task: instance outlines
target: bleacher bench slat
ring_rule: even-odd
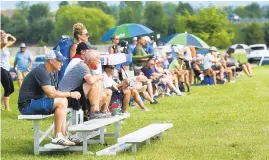
[[[118,142],[134,143],[138,142],[142,142],[164,131],[174,126],[173,125],[173,124],[168,123],[170,124],[152,124],[138,130],[120,138],[118,138]]]

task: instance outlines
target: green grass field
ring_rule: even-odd
[[[130,160],[141,159],[158,160],[197,159],[201,160],[216,159],[269,159],[269,67],[260,67],[254,69],[254,78],[249,78],[245,75],[236,79],[237,83],[213,86],[200,86],[192,87],[190,95],[183,97],[166,97],[159,99],[160,104],[156,105],[145,104],[153,111],[149,112],[142,112],[136,107],[130,109],[131,117],[126,120],[120,133],[121,137],[122,136],[155,122],[172,122],[175,126],[163,135],[163,140],[152,140],[150,145],[143,144],[138,146],[138,151],[135,155],[128,151],[120,154],[114,157],[98,157],[94,155],[84,155],[80,152],[43,152],[38,156],[33,156],[33,129],[32,121],[18,120],[17,117],[19,113],[16,105],[18,93],[18,87],[11,97],[11,106],[12,112],[2,111],[1,117],[2,132],[1,130],[2,142],[2,159],[9,160],[46,160],[88,159],[102,160],[105,159]],[[100,144],[89,145],[91,151],[96,152],[107,147]],[[48,127],[53,120],[52,118],[41,122],[42,128]],[[117,140],[110,138],[105,139],[109,145],[115,144]]]

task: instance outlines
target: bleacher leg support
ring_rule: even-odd
[[[37,155],[39,154],[39,120],[33,120],[34,126],[34,154]]]

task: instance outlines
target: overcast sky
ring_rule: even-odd
[[[242,6],[247,5],[253,2],[255,2],[261,5],[261,6],[265,5],[269,5],[269,1],[231,1],[182,1],[185,3],[187,2],[191,4],[193,6],[191,7],[197,8],[202,5],[202,6],[206,7],[210,4],[212,4],[216,6],[226,6],[231,5],[237,7],[235,6],[244,5]],[[52,12],[58,9],[58,6],[61,1],[30,1],[30,5],[38,3],[48,3]],[[1,9],[3,10],[8,9],[12,9],[16,8],[16,3],[19,1],[1,1]],[[104,1],[108,3],[108,5],[113,5],[118,4],[121,2],[117,1]],[[176,4],[179,2],[177,1],[171,1]],[[71,1],[69,1],[69,3],[73,3],[75,0]],[[167,2],[169,1],[160,1],[164,3]]]

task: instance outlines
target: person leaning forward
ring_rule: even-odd
[[[70,97],[80,99],[81,95],[79,92],[65,92],[57,91],[52,84],[52,76],[51,76],[54,71],[59,71],[63,64],[63,61],[67,59],[59,52],[54,50],[51,50],[45,53],[45,59],[46,59],[45,63],[40,65],[36,68],[31,71],[25,78],[22,84],[19,94],[18,102],[18,106],[19,110],[22,115],[48,115],[54,113],[55,117],[54,124],[55,122],[55,138],[52,139],[52,143],[57,144],[69,146],[75,145],[75,143],[69,140],[67,136],[66,129],[66,115],[68,102],[67,104],[67,98]]]

